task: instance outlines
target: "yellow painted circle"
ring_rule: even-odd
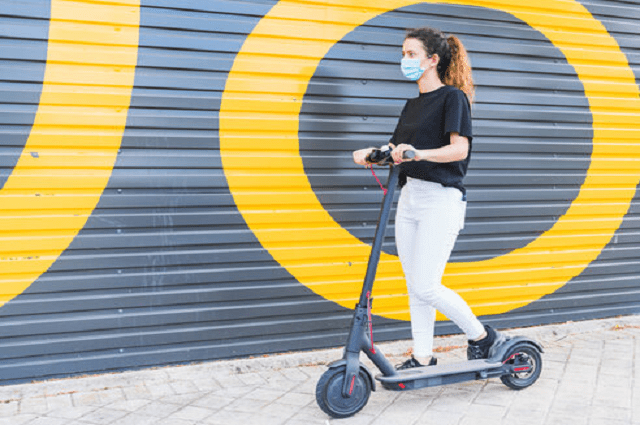
[[[126,4],[74,3],[61,0],[51,0],[51,8],[46,66],[40,101],[33,125],[22,154],[0,193],[0,306],[21,293],[49,268],[67,248],[85,224],[99,200],[112,172],[125,127],[131,96],[137,59],[139,24],[139,0],[131,0]]]
[[[341,227],[325,210],[313,192],[299,155],[298,118],[307,86],[319,63],[333,45],[358,26],[383,13],[420,2],[409,0],[386,0],[373,3],[354,0],[334,0],[325,4],[280,1],[259,23],[247,39],[235,60],[223,94],[220,115],[220,136],[222,163],[235,202],[246,222],[265,249],[301,283],[325,298],[349,308],[353,306],[359,292],[370,248]],[[639,97],[634,75],[618,45],[601,23],[575,0],[541,0],[531,7],[523,7],[521,1],[507,0],[480,1],[462,0],[438,2],[494,8],[512,14],[546,36],[563,53],[583,84],[593,118],[593,148],[590,167],[579,193],[567,211],[550,229],[526,246],[499,257],[470,263],[449,263],[445,272],[444,283],[459,292],[478,314],[499,314],[528,304],[554,291],[582,272],[599,255],[620,225],[634,195],[640,174]],[[395,319],[409,319],[405,285],[398,257],[383,254],[374,289],[376,314]]]

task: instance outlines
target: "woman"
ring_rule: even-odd
[[[436,309],[455,322],[469,338],[468,359],[487,358],[489,350],[500,334],[488,326],[483,326],[458,294],[441,284],[442,275],[459,232],[463,227],[466,204],[466,193],[462,180],[466,173],[470,157],[472,134],[470,106],[474,90],[470,67],[466,51],[458,38],[430,28],[422,28],[409,31],[403,44],[402,72],[408,78],[417,82],[420,94],[418,98],[408,100],[402,112],[390,144],[393,159],[401,168],[400,183],[403,187],[398,205],[395,227],[398,252],[406,278],[410,304],[412,334],[414,343],[413,357],[397,367],[403,369],[437,364],[432,351]],[[353,152],[354,163],[367,166],[366,157],[374,147]],[[411,160],[403,162],[403,152],[413,150],[416,156]]]

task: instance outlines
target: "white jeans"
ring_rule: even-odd
[[[445,267],[457,238],[459,231],[463,228],[466,205],[459,190],[455,188],[446,188],[439,184],[416,179],[408,178],[407,184],[402,189],[397,210],[395,228],[396,243],[406,280],[410,304],[411,323],[414,346],[414,355],[422,357],[432,356],[433,352],[433,340],[436,309],[445,315],[463,330],[469,339],[478,339],[484,332],[484,328],[466,303],[456,292],[443,286],[441,282]]]

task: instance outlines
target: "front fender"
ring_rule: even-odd
[[[359,362],[360,366],[360,369],[364,371],[369,380],[372,390],[376,392],[376,387],[374,378],[372,374],[366,366],[361,362]],[[333,369],[343,367],[346,369],[347,359],[341,359],[331,362],[328,366],[329,369]]]

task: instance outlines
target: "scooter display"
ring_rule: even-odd
[[[472,360],[454,363],[397,370],[372,342],[373,337],[371,317],[371,294],[399,175],[399,167],[394,166],[390,149],[376,149],[367,156],[367,161],[372,164],[390,167],[386,193],[383,199],[377,226],[360,297],[355,309],[342,359],[332,362],[316,384],[316,400],[320,408],[331,417],[342,418],[353,416],[367,405],[371,392],[376,390],[376,379],[388,390],[403,391],[473,380],[482,380],[499,377],[506,386],[516,390],[524,389],[535,383],[541,373],[543,348],[537,342],[522,336],[511,337],[502,335],[491,348],[487,359]],[[365,353],[381,373],[374,377],[372,373],[360,359],[360,352]],[[406,151],[405,158],[413,158],[414,152]]]

